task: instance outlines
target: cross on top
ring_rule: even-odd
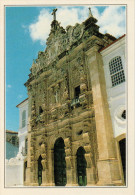
[[[53,9],[52,16],[53,14],[53,20],[56,20],[56,13],[57,9]]]
[[[89,9],[89,17],[93,17],[90,6],[88,9]]]

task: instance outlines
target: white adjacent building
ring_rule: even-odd
[[[117,146],[117,152],[121,154],[121,160],[120,158],[121,166],[121,173],[125,178],[126,172],[125,156],[126,154],[126,131],[127,127],[126,116],[127,109],[126,108],[126,55],[125,57],[126,51],[125,53],[126,45],[126,36],[124,35],[118,39],[111,44],[101,50],[100,52],[103,58],[104,69],[106,84],[106,88],[111,117],[113,126],[114,136],[116,140]]]
[[[19,141],[19,150],[18,157],[19,155],[22,159],[22,157],[24,158],[26,156],[27,152],[27,133],[28,117],[28,98],[26,99],[16,106],[18,109],[19,107],[19,129],[18,133]]]
[[[27,133],[28,115],[28,99],[26,99],[23,101],[15,107],[19,108],[19,129],[18,133],[19,141],[19,150],[17,156],[8,160],[6,160],[6,172],[5,170],[6,176],[5,180],[6,186],[6,187],[17,186],[23,186],[23,183],[25,178],[25,174],[24,170],[25,162],[24,163],[27,153]],[[11,176],[12,174],[12,178]]]

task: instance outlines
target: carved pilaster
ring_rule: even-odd
[[[43,185],[48,185],[48,176],[47,178],[48,173],[47,158],[47,147],[45,143],[44,142],[41,146],[41,151],[42,161],[41,161],[43,169],[42,172],[42,185],[45,186]]]
[[[75,164],[75,157],[72,156],[72,147],[71,138],[67,137],[69,138],[64,139],[65,147],[65,151],[66,155],[65,160],[66,158],[66,162],[67,178],[67,185],[65,186],[75,186],[77,185],[76,180],[76,172],[74,170],[76,169]]]
[[[43,170],[44,172],[47,167],[47,151],[46,146],[47,145],[43,144],[41,146],[41,151],[42,161],[41,161],[43,168]]]

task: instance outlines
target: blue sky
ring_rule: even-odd
[[[6,89],[6,129],[18,131],[19,125],[19,111],[16,105],[18,104],[26,98],[27,98],[27,90],[24,84],[27,81],[31,66],[32,66],[33,59],[36,59],[39,51],[44,51],[46,46],[45,43],[47,37],[50,31],[50,26],[52,19],[51,13],[54,7],[5,7],[5,14],[5,52],[6,64],[5,75],[6,81],[5,85]],[[121,36],[126,33],[125,6],[91,6],[92,12],[94,17],[98,19],[98,23],[97,23],[100,27],[100,32],[105,33],[109,33],[117,37],[117,38]],[[88,6],[78,7],[74,7],[72,6],[68,7],[58,7],[57,15],[57,19],[61,24],[64,28],[68,25],[75,25],[76,22],[80,23],[85,20],[88,16]]]

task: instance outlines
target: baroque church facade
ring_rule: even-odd
[[[83,23],[72,26],[68,26],[65,30],[56,19],[56,8],[53,12],[53,20],[51,24],[51,30],[47,42],[46,51],[38,53],[38,58],[34,61],[30,70],[29,78],[25,84],[28,91],[28,147],[27,156],[24,163],[24,172],[25,174],[24,185],[33,186],[104,186],[125,185],[122,174],[114,136],[111,116],[107,97],[106,84],[102,57],[100,50],[106,47],[117,39],[109,34],[103,34],[99,32],[99,26],[96,24],[98,20],[94,18],[90,9],[88,18]]]

